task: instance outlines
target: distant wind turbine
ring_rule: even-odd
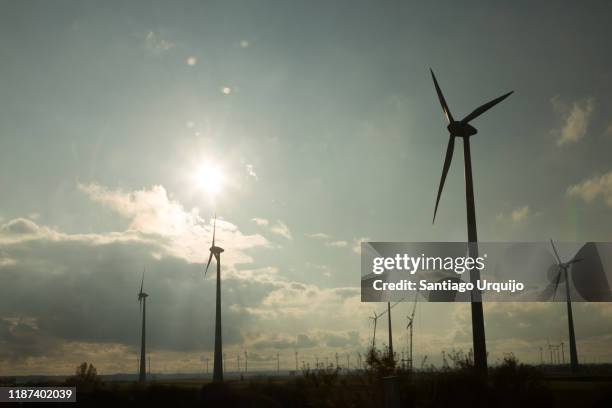
[[[557,250],[552,239],[550,239],[551,245],[554,252],[557,263],[557,270],[553,278],[554,284],[546,288],[544,297],[555,297],[559,283],[565,282],[568,323],[570,354],[570,367],[572,372],[576,372],[578,370],[579,366],[574,328],[572,307],[571,304],[569,277],[569,269],[575,264],[583,260],[582,258],[574,258],[567,262],[562,262]]]
[[[435,220],[442,191],[449,170],[453,155],[455,138],[459,137],[463,138],[466,195],[469,253],[470,257],[478,257],[477,236],[471,159],[470,144],[470,137],[476,134],[477,130],[469,123],[511,95],[512,91],[484,104],[477,108],[461,120],[457,122],[452,115],[432,69],[430,70],[439,101],[449,124],[447,128],[450,134],[435,206],[433,220]],[[471,305],[473,340],[474,357],[475,369],[486,375],[487,367],[487,358],[483,310],[479,291],[471,291]],[[474,268],[470,270],[470,281],[475,284],[481,278],[478,270]]]
[[[378,318],[382,316],[382,314],[380,315],[377,314],[375,310],[372,317],[368,317],[374,322],[373,331],[372,348],[376,347],[375,346],[376,334],[377,322]]]
[[[140,310],[142,317],[141,340],[140,366],[139,373],[139,382],[145,382],[147,374],[146,371],[146,299],[149,295],[143,291],[144,281],[144,269],[143,271],[140,290],[138,294],[138,301],[140,306]]]
[[[388,340],[389,354],[391,361],[394,361],[393,343],[392,330],[391,309],[391,307],[390,302],[387,302],[388,325]]]
[[[213,257],[215,257],[217,269],[216,292],[216,307],[215,330],[214,356],[213,367],[213,381],[222,382],[223,380],[224,362],[222,348],[222,336],[221,313],[221,253],[224,252],[224,249],[215,245],[216,225],[217,216],[215,211],[213,226],[212,244],[210,248],[210,254],[204,274],[205,278]]]
[[[407,329],[409,329],[409,338],[410,342],[409,347],[409,369],[412,370],[413,368],[413,326],[416,308],[417,296],[415,296],[415,300],[414,301],[412,310],[411,315],[407,316],[408,322]]]

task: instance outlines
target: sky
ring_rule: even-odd
[[[514,2],[500,6],[490,2],[328,1],[223,1],[38,1],[0,1],[0,282],[0,374],[68,374],[82,361],[94,362],[100,373],[136,372],[139,337],[138,289],[143,268],[148,299],[148,344],[154,372],[199,372],[213,352],[214,278],[201,279],[212,233],[212,215],[218,211],[218,244],[223,247],[223,340],[228,362],[247,349],[252,369],[275,368],[277,351],[283,368],[294,368],[294,352],[298,350],[300,363],[346,355],[364,351],[373,333],[368,316],[385,305],[360,303],[359,241],[463,241],[466,236],[462,154],[456,152],[434,226],[431,220],[447,139],[446,125],[428,70],[433,67],[454,117],[462,117],[477,106],[513,89],[516,93],[472,123],[480,131],[471,140],[479,240],[484,241],[610,241],[612,217],[612,112],[612,57],[609,50],[611,4],[607,2]],[[513,351],[522,361],[539,362],[539,347],[567,340],[567,324],[562,303],[505,304],[484,305],[490,363]],[[415,357],[440,365],[441,351],[471,347],[469,304],[418,304],[415,325]],[[586,303],[574,305],[579,357],[584,361],[612,361],[612,306]],[[202,166],[215,166],[224,177],[220,191],[213,200],[195,177]],[[410,303],[393,308],[395,350],[407,346],[406,318]],[[376,337],[384,343],[385,323]]]

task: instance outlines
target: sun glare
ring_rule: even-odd
[[[206,164],[201,166],[197,171],[194,178],[196,183],[198,187],[204,190],[211,195],[216,195],[220,190],[222,186],[223,182],[223,175],[221,169],[216,165],[210,164]]]

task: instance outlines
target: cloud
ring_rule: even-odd
[[[319,233],[306,234],[304,235],[310,238],[317,239],[329,239],[330,237],[329,235],[321,232],[317,232]]]
[[[283,222],[279,220],[276,224],[270,227],[270,231],[289,240],[293,240],[292,235],[290,230],[288,226]]]
[[[252,177],[257,181],[258,181],[258,177],[254,170],[254,166],[251,164],[247,164],[246,167],[247,174],[251,177]]]
[[[368,241],[372,238],[364,237],[354,239],[350,242],[346,240],[338,239],[333,239],[329,234],[318,232],[319,233],[305,234],[306,237],[322,241],[326,247],[335,248],[345,248],[350,247],[353,252],[360,254],[361,246],[361,242]]]
[[[556,96],[551,99],[551,102],[555,111],[562,116],[563,126],[558,130],[553,131],[558,136],[557,145],[562,146],[569,144],[575,143],[582,139],[586,135],[595,107],[595,103],[593,98],[589,98],[576,101],[569,107]]]
[[[569,187],[566,194],[571,197],[579,197],[587,203],[591,203],[596,199],[601,196],[607,206],[612,207],[612,170],[601,176],[595,176],[575,185]]]
[[[517,223],[525,221],[529,216],[530,215],[530,211],[529,206],[525,205],[521,207],[516,209],[514,209],[511,213],[511,218],[514,223]]]
[[[292,235],[290,230],[288,226],[282,221],[278,220],[273,225],[269,220],[262,218],[252,218],[252,221],[258,225],[264,227],[268,227],[269,231],[277,235],[284,237],[285,239],[292,240]]]
[[[512,210],[508,213],[501,212],[497,214],[496,219],[497,221],[510,223],[516,225],[522,224],[523,223],[534,215],[531,209],[528,205],[523,205]]]
[[[193,263],[201,263],[206,262],[209,253],[202,248],[208,248],[212,234],[212,219],[207,223],[200,217],[197,209],[187,211],[178,201],[170,199],[163,186],[154,186],[150,189],[146,189],[127,192],[120,190],[112,190],[97,184],[79,184],[79,188],[93,200],[118,213],[130,222],[126,233],[135,232],[156,240],[168,255],[178,257]],[[252,262],[252,258],[245,251],[253,248],[270,246],[268,241],[260,234],[247,235],[240,232],[237,226],[228,221],[217,219],[217,242],[227,250],[224,256],[224,266],[233,267],[237,264]]]
[[[160,34],[153,31],[149,31],[145,37],[145,46],[148,51],[155,56],[159,56],[173,48],[176,44],[171,41],[166,39]]]
[[[362,238],[357,238],[353,240],[353,246],[352,248],[353,252],[358,253],[356,254],[361,254],[361,243],[364,242],[368,242],[372,240],[371,238],[367,237],[360,237]]]
[[[252,221],[256,223],[257,225],[262,226],[268,226],[269,224],[269,220],[262,218],[252,218]]]

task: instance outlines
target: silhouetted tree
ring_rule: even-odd
[[[68,378],[67,382],[76,384],[85,385],[94,385],[99,384],[102,382],[100,377],[97,374],[97,369],[91,363],[83,362],[76,369],[75,376]]]

